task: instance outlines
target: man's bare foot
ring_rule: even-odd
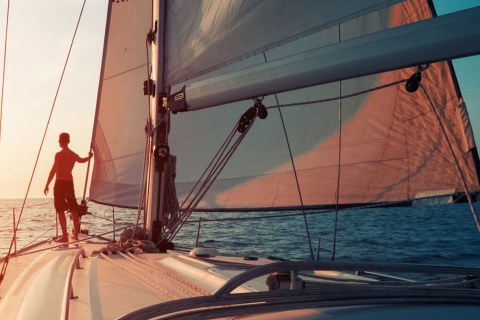
[[[68,242],[68,237],[64,236],[63,236],[61,237],[60,237],[54,240],[54,242]]]

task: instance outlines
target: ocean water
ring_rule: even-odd
[[[195,246],[198,237],[199,245],[217,248],[221,253],[245,256],[272,257],[295,260],[317,258],[317,251],[321,260],[351,262],[349,261],[418,263],[480,267],[480,235],[468,204],[420,206],[393,208],[359,209],[336,212],[318,212],[304,216],[299,212],[271,213],[194,213],[188,223],[182,228],[173,241],[176,247],[189,249]],[[0,200],[0,256],[5,256],[12,242],[14,215],[17,222],[21,213],[16,243],[17,250],[33,242],[55,236],[56,232],[56,222],[53,201],[42,199],[30,199],[26,203],[22,213],[21,209],[23,200]],[[104,234],[106,238],[118,239],[121,231],[112,231],[134,224],[137,218],[137,211],[100,205],[89,202],[89,210],[93,215],[83,216],[82,225],[92,235]],[[480,203],[474,203],[475,210],[480,214]],[[71,220],[67,219],[68,227],[72,226]]]

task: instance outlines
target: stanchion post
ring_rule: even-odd
[[[14,250],[14,254],[18,253],[17,252],[16,241],[16,223],[15,212],[15,208],[12,208],[13,225],[13,236]]]

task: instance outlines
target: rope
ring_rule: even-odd
[[[109,257],[104,253],[100,253],[100,256],[112,264],[130,274],[138,278],[154,288],[165,295],[170,299],[173,300],[177,300],[181,298],[172,292],[171,288],[171,284],[170,282],[168,286],[162,285],[164,286],[159,286],[156,282],[152,282],[151,280],[146,278],[143,274],[139,273],[132,269],[120,263],[115,259],[113,259]]]
[[[142,268],[159,277],[159,278],[163,278],[163,276],[153,271],[159,271],[159,272],[172,279],[190,288],[203,295],[208,296],[212,294],[201,287],[187,280],[183,277],[178,275],[171,271],[167,268],[163,268],[147,259],[142,259],[130,253],[127,255],[122,254],[125,258],[129,259]],[[167,281],[177,288],[191,296],[194,296],[194,294],[180,287],[180,286],[169,280],[165,280]]]
[[[199,192],[197,198],[193,203],[194,204],[189,205],[188,210],[189,214],[185,215],[184,222],[187,219],[199,203],[219,175],[234,153],[250,129],[254,122],[255,118],[254,118],[251,123],[246,129],[243,133],[241,133],[237,140],[233,144],[229,150],[228,150],[223,158],[219,158],[216,165],[211,172],[207,177],[202,186],[202,193]],[[171,237],[175,236],[176,233]]]
[[[204,172],[190,192],[185,200],[182,204],[181,209],[186,203],[186,208],[182,209],[183,213],[179,217],[178,221],[169,229],[157,243],[158,244],[165,240],[171,241],[178,232],[181,227],[186,221],[219,175],[234,153],[252,126],[256,117],[255,116],[245,131],[241,133],[235,141],[233,141],[238,124],[236,124],[227,138]],[[188,204],[187,203],[188,198],[192,195],[194,191],[199,185],[199,187],[195,194]],[[205,181],[200,185],[201,180],[205,177]]]
[[[226,148],[233,138],[236,130],[235,131],[235,127],[230,133],[229,135],[215,155],[211,162],[210,162],[205,170],[194,186],[181,205],[181,208],[183,208],[185,204],[190,197],[193,193],[193,192],[197,187],[204,177],[212,165],[213,165],[214,159],[219,158],[222,156],[226,149]]]
[[[10,0],[8,0],[7,3],[6,25],[5,29],[5,33],[4,54],[3,64],[2,79],[2,89],[0,103],[0,140],[1,138],[1,128],[2,120],[3,102],[4,94],[5,74],[6,67],[7,49],[8,30],[9,22],[9,18]]]
[[[55,95],[54,99],[43,136],[41,142],[34,166],[27,189],[23,202],[19,217],[16,225],[14,228],[14,233],[17,231],[23,214],[23,211],[33,179],[39,159],[40,155],[42,149],[52,116],[55,105],[66,69],[75,39],[80,21],[82,16],[86,1],[84,0],[79,16],[75,29],[73,37],[70,45],[66,59]],[[0,275],[0,285],[2,282],[8,266],[8,257],[10,256],[12,248],[14,242],[14,238],[12,238],[6,258],[3,264],[2,269]]]
[[[122,230],[124,230],[130,227],[131,226],[127,226],[127,227],[120,228],[115,230],[95,235],[90,236],[82,239],[68,242],[64,242],[59,244],[55,246],[51,246],[47,248],[31,251],[30,251],[23,253],[17,253],[16,256],[24,256],[37,253],[40,252],[55,249],[53,248],[58,248],[63,247],[66,245],[75,244],[95,238],[97,238],[105,241],[106,239],[107,241],[110,239],[103,238],[103,236],[109,234]]]
[[[145,240],[146,234],[143,228],[137,226],[133,226],[133,227],[125,229],[121,234],[119,239],[116,243],[110,244],[104,247],[99,250],[93,251],[92,254],[99,254],[101,253],[106,254],[111,253],[115,254],[118,252],[135,251],[135,249],[139,249],[144,252],[159,252],[154,242],[149,240]]]
[[[408,79],[402,79],[397,81],[396,81],[369,89],[356,92],[351,94],[345,95],[340,95],[335,97],[323,99],[313,100],[301,102],[278,105],[277,106],[267,107],[267,109],[273,108],[282,107],[301,106],[311,104],[322,103],[334,101],[336,100],[349,98],[357,96],[363,94],[376,91],[403,83],[408,81]]]
[[[166,200],[166,204],[164,212],[164,225],[168,228],[170,228],[176,224],[178,220],[179,212],[179,203],[176,194],[175,178],[176,176],[176,156],[170,155],[166,164],[166,181],[165,186]]]

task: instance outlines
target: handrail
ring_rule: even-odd
[[[80,247],[71,263],[69,271],[67,278],[68,278],[68,284],[65,291],[65,296],[64,294],[65,298],[66,296],[64,309],[62,313],[64,314],[64,319],[67,320],[68,318],[69,312],[69,308],[70,300],[73,299],[77,299],[78,297],[74,295],[72,283],[73,274],[75,269],[81,269],[81,267],[79,261],[79,257],[81,254],[84,259],[86,257],[85,252],[83,247]]]
[[[287,272],[294,273],[308,269],[346,271],[369,270],[400,272],[425,273],[480,275],[480,268],[432,266],[428,265],[357,263],[283,261],[276,262],[249,270],[233,278],[211,296],[197,297],[166,302],[141,309],[119,318],[124,320],[139,319],[154,317],[161,319],[198,319],[246,315],[267,312],[312,308],[385,304],[406,304],[410,303],[445,304],[463,304],[480,305],[480,291],[465,287],[452,287],[450,283],[441,284],[437,282],[435,286],[431,286],[423,282],[419,282],[418,286],[383,286],[355,284],[335,286],[325,285],[298,290],[278,290],[246,293],[230,294],[237,287],[247,281],[272,272]]]
[[[222,287],[214,293],[215,298],[220,298],[220,296],[231,293],[236,288],[247,281],[272,272],[280,272],[299,271],[307,269],[338,271],[362,271],[366,270],[371,271],[405,272],[418,273],[459,274],[474,275],[480,275],[480,268],[458,267],[452,267],[425,265],[399,264],[359,263],[343,263],[331,262],[309,261],[282,261],[272,263],[251,269],[232,278]]]
[[[373,287],[363,286],[353,286],[339,289],[328,288],[297,290],[279,290],[263,292],[243,293],[225,295],[218,299],[214,296],[198,297],[171,301],[150,306],[120,317],[121,320],[143,319],[156,317],[158,319],[190,319],[221,318],[231,316],[244,316],[250,314],[256,314],[264,312],[275,312],[307,308],[337,307],[344,306],[363,306],[385,304],[417,304],[421,303],[432,304],[461,304],[480,305],[480,291],[468,289],[448,288],[441,290],[432,287],[398,288]]]

